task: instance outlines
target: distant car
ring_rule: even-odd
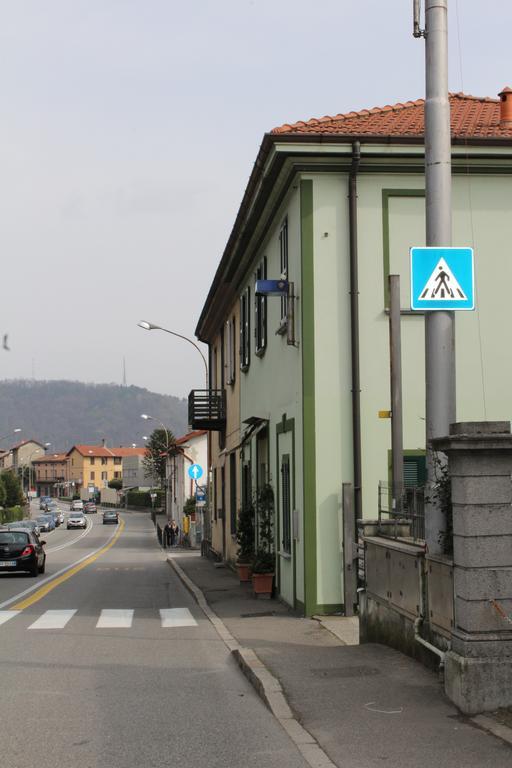
[[[40,530],[36,520],[29,519],[25,519],[14,523],[7,524],[6,528],[25,528],[39,535]]]
[[[105,510],[103,513],[103,524],[112,523],[116,524],[119,522],[119,518],[117,510]]]
[[[55,523],[53,515],[45,514],[40,516],[36,518],[36,522],[40,530],[40,531],[44,531],[49,532],[55,530]]]
[[[41,540],[31,532],[25,529],[12,527],[7,530],[0,530],[0,571],[27,571],[36,578],[39,573],[44,573],[46,557],[43,546],[45,542]]]
[[[87,528],[87,521],[85,516],[82,511],[74,511],[69,513],[67,520],[67,529],[74,528]]]
[[[65,519],[64,514],[58,507],[47,506],[46,510],[46,514],[47,514],[53,517],[56,528],[63,524]]]
[[[50,496],[41,496],[40,499],[39,507],[42,511],[43,510],[45,509],[47,504],[51,502],[52,500]]]
[[[70,507],[70,511],[82,511],[84,508],[84,502],[81,500],[73,500],[71,503]]]
[[[93,502],[86,502],[84,505],[84,511],[86,514],[97,513],[97,507],[95,503]]]

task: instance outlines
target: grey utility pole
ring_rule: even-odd
[[[450,107],[448,93],[448,33],[447,28],[448,0],[425,0],[425,32],[419,30],[419,2],[414,2],[415,18],[415,36],[424,36],[426,43],[425,153],[426,185],[426,246],[451,246],[452,240],[451,209],[451,156]],[[455,361],[455,332],[454,313],[447,311],[425,311],[426,390],[427,496],[431,497],[435,477],[434,454],[430,446],[431,438],[449,435],[449,425],[456,420]],[[440,533],[446,529],[443,511],[432,499],[426,506],[425,517],[425,535],[428,549],[432,554],[441,552]]]
[[[390,313],[389,318],[390,347],[391,419],[392,447],[392,505],[394,513],[402,513],[404,486],[403,439],[402,379],[401,360],[400,295],[400,275],[388,275]]]

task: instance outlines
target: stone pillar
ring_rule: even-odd
[[[512,584],[512,438],[510,422],[464,422],[451,425],[449,437],[433,440],[433,447],[448,454],[452,488],[454,551],[454,625],[450,650],[445,657],[445,690],[450,699],[465,713],[471,714],[512,706],[512,617]]]

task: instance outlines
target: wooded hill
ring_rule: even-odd
[[[107,445],[118,446],[143,445],[142,435],[148,435],[159,426],[157,422],[141,420],[140,414],[147,413],[162,422],[178,437],[187,431],[187,404],[185,399],[154,393],[140,387],[109,384],[88,384],[70,381],[0,380],[0,436],[8,435],[14,428],[20,427],[22,432],[12,436],[12,440],[3,439],[0,445],[3,449],[23,439],[33,438],[43,443],[50,442],[49,452],[67,451],[74,443],[89,444],[99,444],[104,438]]]

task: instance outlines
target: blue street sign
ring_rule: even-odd
[[[204,489],[197,488],[196,491],[196,501],[199,502],[204,502],[206,499],[206,493]]]
[[[283,279],[278,280],[257,280],[255,286],[255,296],[288,296],[288,281]]]
[[[468,247],[414,247],[410,249],[411,269],[411,309],[418,311],[453,310],[471,310],[475,309],[474,290],[474,272],[473,249]]]
[[[198,464],[192,464],[188,469],[188,474],[190,478],[196,480],[196,481],[203,475],[203,471],[202,467]]]

